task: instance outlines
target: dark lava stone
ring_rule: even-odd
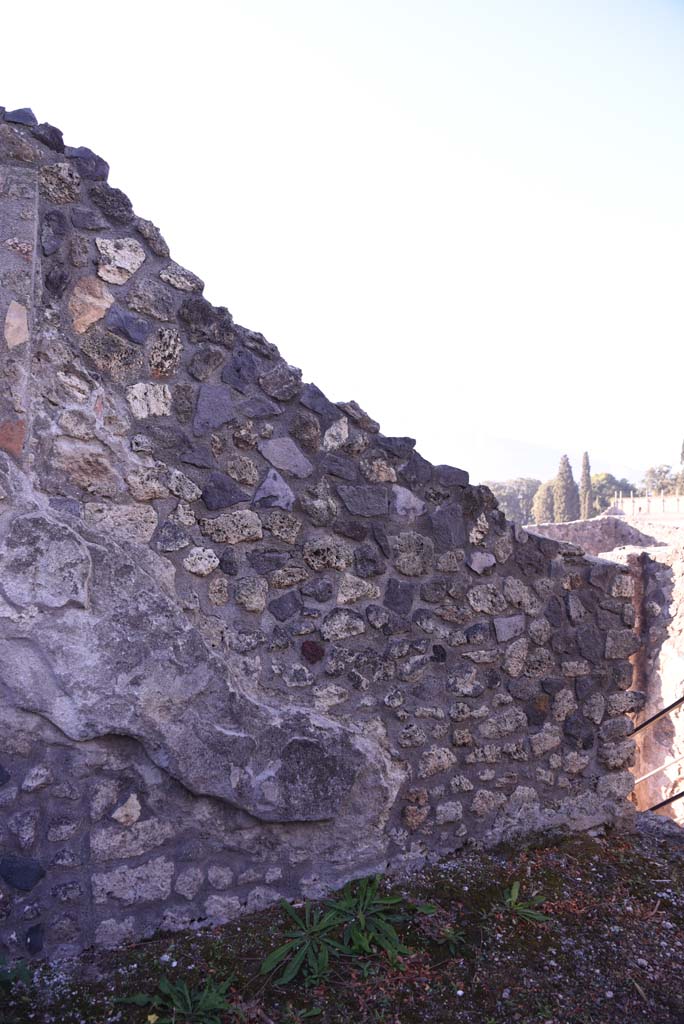
[[[65,215],[61,210],[49,210],[44,216],[41,229],[41,244],[44,255],[49,256],[57,252],[66,236],[68,227]]]
[[[108,311],[105,322],[107,327],[116,333],[122,335],[135,344],[144,344],[150,332],[151,326],[147,321],[125,310],[118,306],[114,305]]]
[[[560,678],[547,678],[542,680],[541,684],[543,691],[552,696],[556,694],[565,687],[565,681]]]
[[[524,705],[524,710],[527,716],[529,724],[533,726],[541,726],[547,720],[550,708],[550,699],[548,695],[544,694],[538,694],[535,698]]]
[[[181,461],[187,464],[200,468],[212,468],[215,464],[215,458],[210,448],[206,445],[199,444],[183,450],[180,456]],[[175,441],[173,446],[180,442],[180,438],[177,443]]]
[[[253,550],[248,553],[247,558],[251,566],[260,574],[267,573],[282,567],[290,560],[290,556],[289,552],[283,552],[275,550]]]
[[[357,466],[353,460],[347,456],[335,454],[329,454],[322,459],[321,464],[323,470],[333,476],[352,482],[356,481],[358,476]]]
[[[350,539],[357,541],[362,541],[366,539],[369,533],[368,526],[361,521],[340,515],[333,523],[333,528],[335,532]]]
[[[274,402],[262,395],[252,395],[241,401],[238,406],[238,410],[241,415],[245,417],[255,419],[281,415],[283,411],[282,407],[278,405]]]
[[[238,572],[238,567],[237,558],[235,552],[232,548],[225,548],[220,557],[219,566],[222,572],[229,576],[236,576]]]
[[[62,297],[69,283],[69,272],[62,263],[54,263],[47,272],[44,279],[45,288],[48,293],[58,299]]]
[[[259,365],[252,353],[243,349],[238,349],[233,354],[223,370],[221,376],[223,381],[230,384],[238,391],[245,392],[251,384],[255,383],[259,374]]]
[[[248,501],[249,497],[244,491],[240,489],[232,479],[225,474],[218,472],[213,472],[209,477],[202,493],[202,499],[209,510],[213,511],[229,507],[235,504]]]
[[[30,891],[44,877],[45,871],[37,860],[12,854],[0,857],[0,877],[8,884],[21,891]]]
[[[37,126],[37,119],[30,108],[21,108],[11,111],[5,111],[4,117],[7,122],[19,124],[27,126]]]
[[[106,181],[109,173],[109,164],[87,147],[67,147],[65,151],[67,156],[72,159],[76,166],[78,172],[82,178],[95,181]]]
[[[376,548],[370,543],[363,543],[354,551],[354,566],[356,574],[363,578],[367,578],[379,575],[383,573],[385,568],[385,563]]]
[[[577,746],[582,749],[589,749],[593,746],[594,740],[594,728],[581,713],[577,712],[565,718],[564,727],[564,734],[574,740]]]
[[[445,487],[460,486],[467,486],[469,481],[469,473],[461,469],[445,465],[436,466],[435,472],[437,483],[441,486]]]
[[[507,688],[510,695],[517,699],[524,701],[530,701],[540,696],[540,686],[537,680],[522,678],[510,679],[507,684]]]
[[[176,416],[181,424],[188,424],[193,414],[195,399],[194,389],[192,385],[188,383],[181,383],[176,385],[173,391],[173,408]]]
[[[339,408],[329,401],[320,389],[312,384],[306,384],[302,390],[299,401],[303,405],[320,416],[326,429],[334,422],[341,418],[342,413]]]
[[[383,600],[383,604],[398,614],[406,616],[410,613],[414,597],[415,588],[412,584],[399,581],[393,578],[388,581]]]
[[[184,301],[180,307],[178,313],[179,318],[190,327],[204,331],[210,328],[214,321],[214,310],[212,306],[203,296],[193,295]]]
[[[377,522],[374,522],[371,527],[373,537],[383,555],[388,559],[391,555],[391,548],[386,530],[382,524]]]
[[[582,700],[589,696],[595,689],[594,680],[589,676],[584,676],[575,678],[575,690],[578,699]]]
[[[325,654],[325,649],[322,643],[310,640],[302,641],[301,648],[301,652],[304,659],[312,665],[322,660]]]
[[[325,603],[332,597],[334,589],[332,581],[328,578],[314,578],[306,582],[301,588],[301,593],[305,596],[310,598],[320,603]]]
[[[545,610],[546,617],[552,626],[559,627],[567,621],[564,607],[562,602],[556,595],[552,595],[547,603]]]
[[[185,530],[179,525],[167,519],[159,529],[157,536],[157,546],[159,550],[168,552],[180,550],[188,544],[189,539]]]
[[[287,630],[284,626],[278,625],[274,627],[274,628],[269,641],[269,650],[285,650],[292,646],[292,640]]]
[[[33,954],[43,951],[45,930],[41,922],[30,927],[26,934],[25,945],[28,952]]]
[[[432,465],[416,452],[413,452],[404,466],[399,470],[399,480],[411,488],[428,483],[431,479],[432,475]]]
[[[76,207],[71,212],[71,220],[74,227],[85,230],[98,230],[106,227],[106,219],[97,211],[87,207]]]
[[[421,584],[420,591],[420,596],[422,600],[428,603],[438,603],[445,599],[447,590],[445,581],[440,579],[431,579]]]
[[[189,372],[197,381],[205,381],[222,364],[224,357],[222,350],[206,345],[202,345],[196,351],[188,367]]]
[[[121,190],[113,188],[104,182],[90,189],[90,197],[92,201],[105,215],[112,222],[118,224],[129,224],[133,218],[133,208],[130,200]]]
[[[375,439],[375,441],[381,448],[397,458],[407,458],[411,455],[416,443],[415,439],[408,437],[386,437],[379,433]]]
[[[469,644],[487,644],[491,639],[491,626],[489,622],[480,622],[466,628],[465,633],[467,640]]]
[[[594,663],[599,663],[603,660],[605,645],[605,639],[599,630],[593,624],[586,624],[578,627],[577,632],[577,641],[579,649],[583,657]]]
[[[43,123],[33,127],[31,133],[33,137],[53,151],[60,153],[64,152],[63,132],[48,123]]]
[[[292,590],[275,599],[268,604],[268,609],[275,618],[282,622],[290,618],[302,609],[302,601],[298,591]]]
[[[366,609],[366,617],[369,623],[372,627],[381,631],[384,635],[389,636],[405,632],[409,630],[409,624],[408,620],[398,615],[390,609],[379,605],[369,605]]]
[[[389,508],[389,496],[386,490],[380,486],[371,484],[354,486],[348,485],[341,485],[337,486],[337,492],[349,512],[355,515],[370,517],[387,515]]]
[[[459,504],[453,503],[436,510],[427,517],[432,531],[436,551],[442,552],[461,547],[465,544],[466,534],[462,508]]]

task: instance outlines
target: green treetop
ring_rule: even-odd
[[[580,517],[583,519],[588,519],[594,514],[593,505],[593,496],[589,457],[587,452],[584,452],[582,462],[582,469],[579,492],[580,506]]]
[[[553,485],[553,518],[555,522],[566,522],[575,520],[580,517],[580,506],[578,489],[572,474],[572,469],[567,455],[563,455],[560,461],[558,473]]]

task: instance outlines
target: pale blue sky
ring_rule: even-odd
[[[8,107],[28,105],[64,130],[68,143],[90,145],[112,164],[111,182],[129,193],[139,213],[158,221],[177,259],[205,277],[209,299],[229,307],[237,320],[262,332],[334,399],[357,398],[389,433],[412,434],[424,456],[470,469],[473,478],[553,474],[560,451],[568,451],[578,472],[580,452],[588,447],[595,469],[636,476],[649,462],[678,461],[684,427],[680,409],[684,219],[684,4],[657,0],[344,0],[231,0],[183,4],[122,0],[103,18],[81,0],[57,4],[30,2],[3,12],[3,42],[0,101]]]

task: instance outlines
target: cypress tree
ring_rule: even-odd
[[[558,473],[553,484],[553,520],[558,523],[576,520],[580,517],[580,506],[578,489],[572,474],[572,469],[567,455],[563,455],[560,461]]]
[[[532,504],[532,516],[536,524],[549,523],[554,521],[554,481],[550,480],[541,484],[535,493]]]
[[[590,467],[588,452],[584,452],[582,462],[582,469],[579,492],[580,508],[580,518],[587,519],[591,517],[593,513],[593,494]]]

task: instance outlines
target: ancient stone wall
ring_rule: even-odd
[[[600,551],[606,559],[629,566],[634,584],[635,629],[639,646],[632,658],[634,686],[646,695],[646,701],[635,721],[636,726],[673,704],[684,695],[684,520],[647,519],[637,513],[633,520],[628,509],[624,518],[606,516],[589,520],[527,528],[577,544],[585,550]],[[636,735],[636,750],[634,766],[635,788],[631,798],[638,810],[646,810],[684,791],[684,705],[680,705]],[[658,811],[684,825],[684,800],[676,800]],[[614,541],[616,545],[611,551],[610,543]]]
[[[627,659],[635,648],[630,574],[625,568],[585,557],[570,547],[512,528],[486,489],[471,486],[463,470],[428,464],[408,437],[387,437],[354,401],[334,403],[279,356],[275,346],[202,298],[202,281],[173,262],[157,228],[136,216],[126,195],[106,184],[108,165],[88,149],[64,148],[61,133],[20,110],[0,117],[0,839],[0,938],[12,956],[45,951],[55,955],[173,928],[224,921],[286,895],[317,895],[346,879],[546,824],[585,826],[619,817],[632,784],[628,713],[641,706]]]

